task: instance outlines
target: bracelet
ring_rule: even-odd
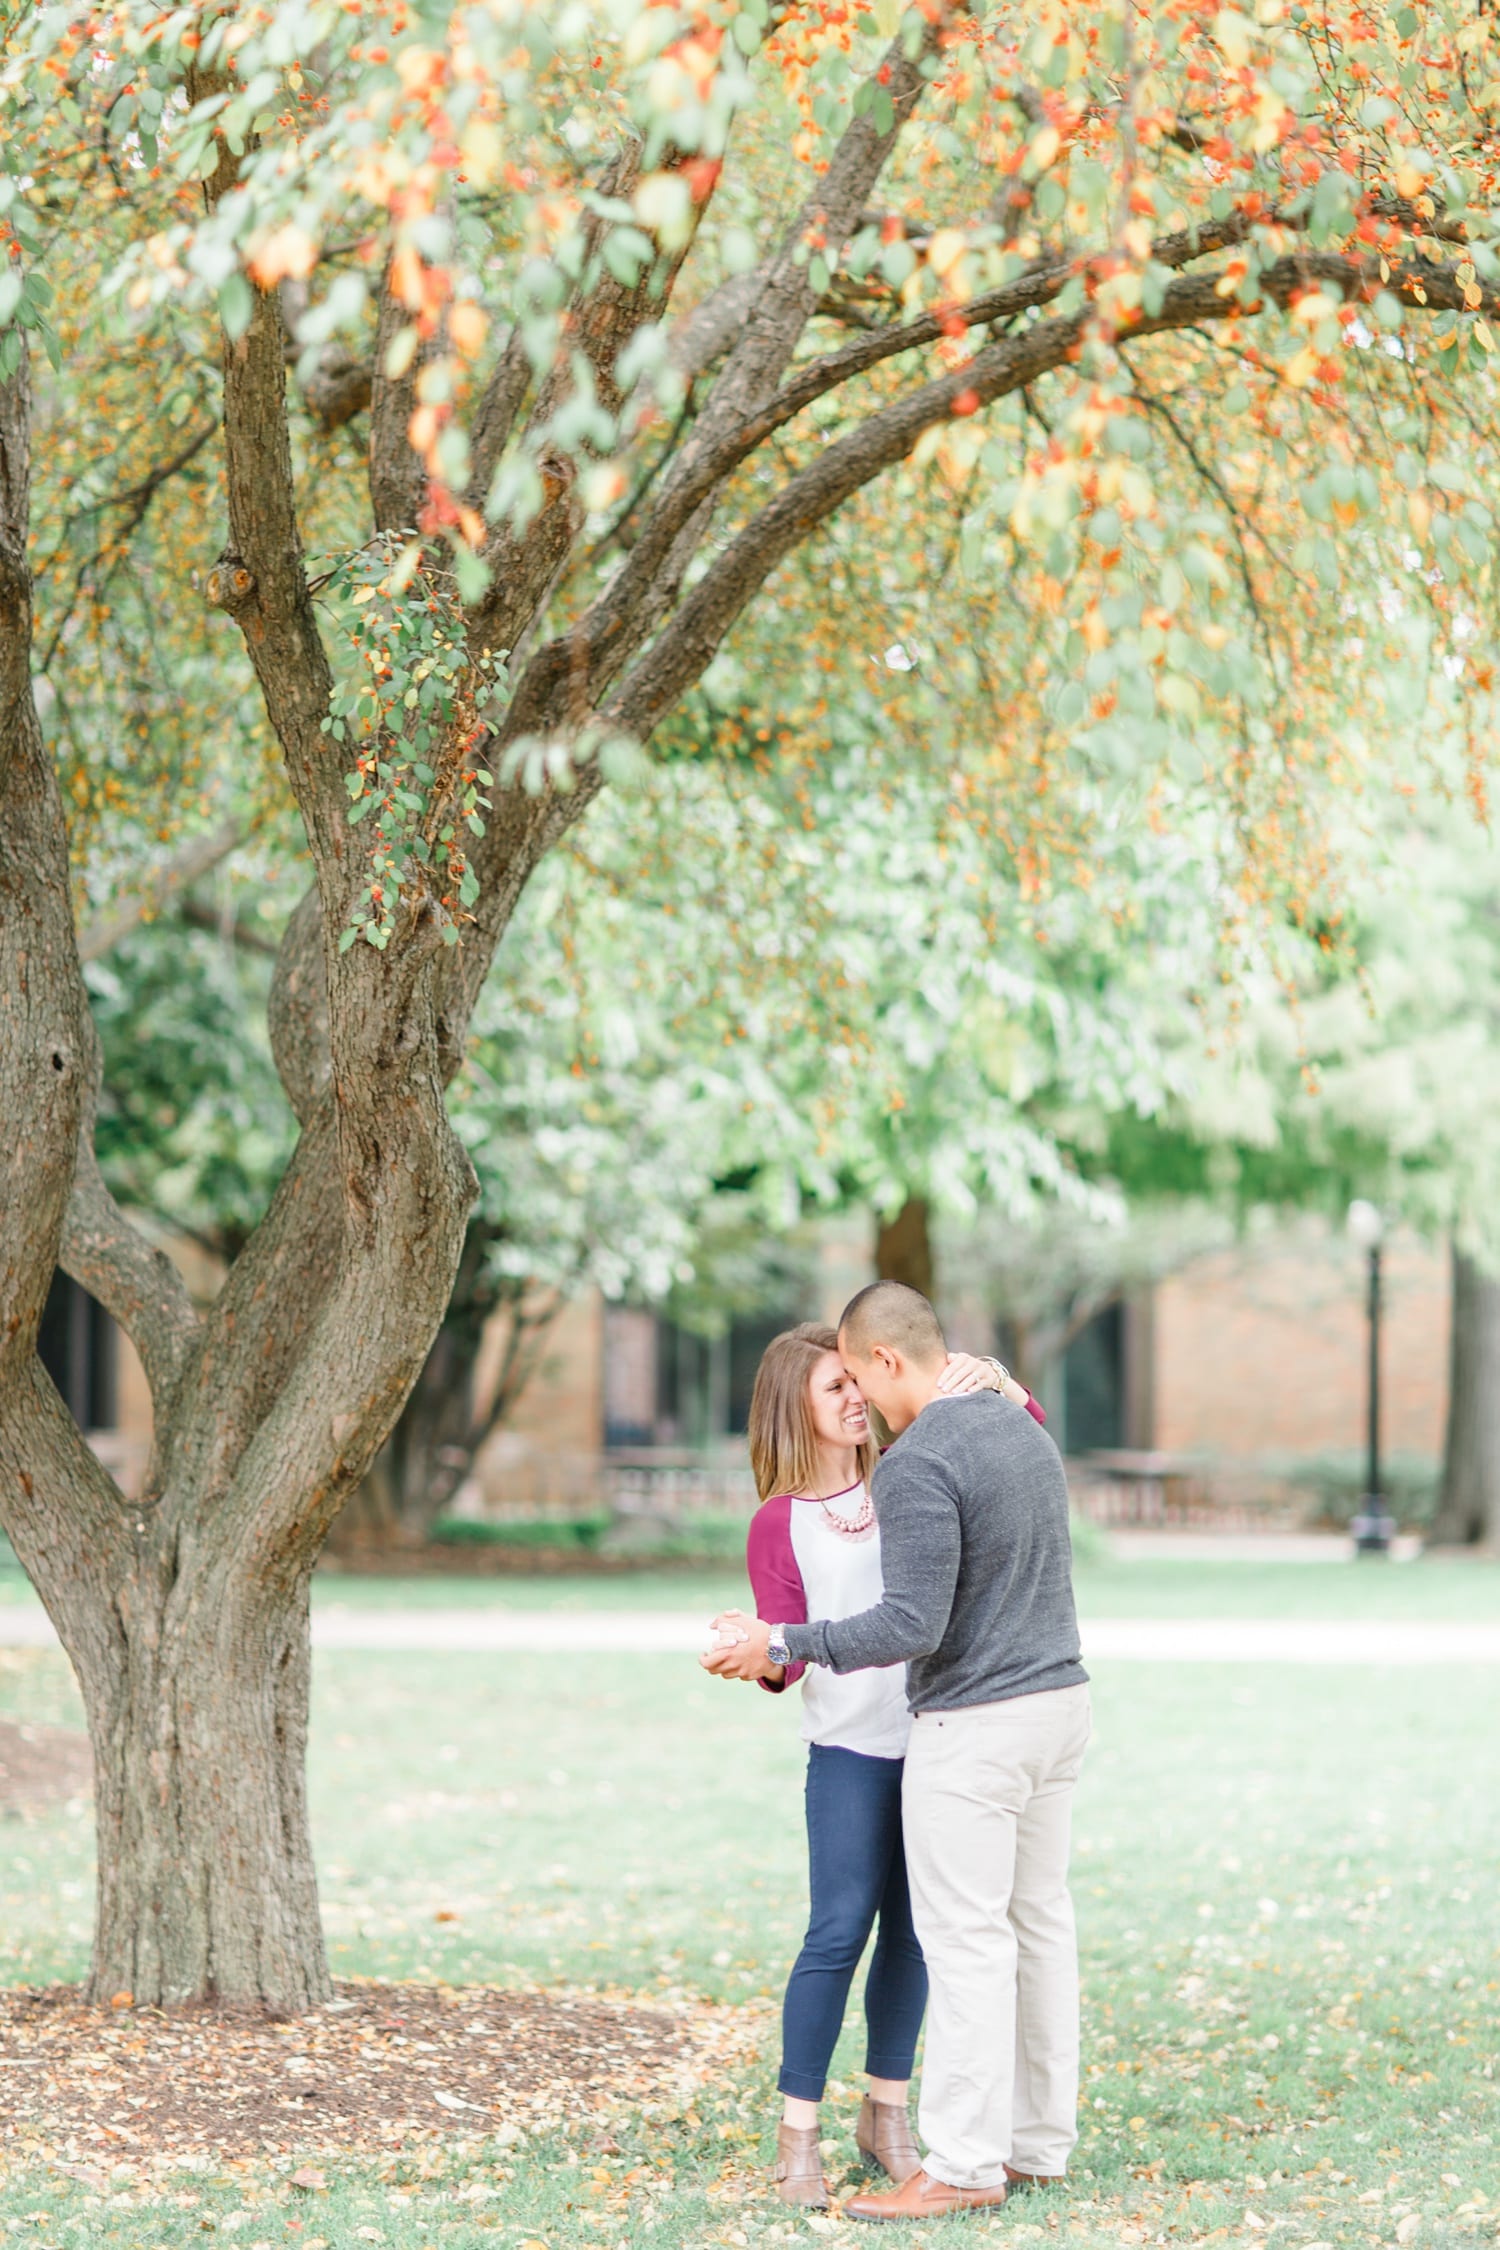
[[[1006,1386],[1014,1379],[1003,1363],[993,1356],[986,1355],[985,1363],[993,1369],[998,1379],[997,1388],[1003,1392]]]

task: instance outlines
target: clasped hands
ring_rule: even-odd
[[[719,1614],[711,1623],[716,1642],[700,1654],[700,1666],[714,1676],[751,1683],[761,1680],[781,1680],[785,1669],[768,1661],[769,1624],[734,1608]],[[992,1362],[966,1354],[951,1354],[936,1387],[944,1395],[959,1395],[975,1390],[1001,1388]]]
[[[718,1677],[751,1682],[763,1679],[781,1680],[784,1668],[770,1662],[767,1655],[770,1625],[738,1610],[728,1610],[715,1617],[712,1626],[718,1644],[705,1649],[699,1660],[702,1668]]]

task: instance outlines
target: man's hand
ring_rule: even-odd
[[[707,1650],[699,1659],[703,1668],[718,1677],[751,1682],[762,1679],[776,1680],[783,1676],[782,1668],[769,1662],[767,1655],[770,1628],[768,1624],[732,1609],[713,1619],[713,1629],[724,1645]]]

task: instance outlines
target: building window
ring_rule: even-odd
[[[745,1435],[756,1370],[768,1342],[802,1316],[794,1312],[736,1317],[721,1335],[706,1338],[642,1307],[608,1306],[605,1317],[604,1392],[607,1449],[660,1448],[700,1451]]]
[[[1125,1445],[1124,1308],[1118,1301],[1100,1311],[1074,1339],[1066,1352],[1063,1366],[1064,1448],[1073,1455],[1099,1450],[1116,1450]]]
[[[59,1268],[55,1272],[43,1314],[38,1340],[38,1355],[81,1430],[112,1429],[116,1420],[116,1331],[114,1322],[99,1303]]]

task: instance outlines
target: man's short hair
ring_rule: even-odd
[[[844,1309],[838,1329],[852,1354],[867,1359],[876,1345],[885,1345],[920,1367],[946,1356],[946,1341],[933,1306],[921,1292],[903,1282],[882,1279],[860,1290]]]

